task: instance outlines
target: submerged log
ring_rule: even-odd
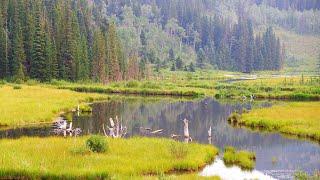
[[[151,134],[156,134],[164,132],[163,131],[163,129],[159,129],[159,130],[152,131]]]

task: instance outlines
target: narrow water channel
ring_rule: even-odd
[[[183,124],[182,120],[186,118],[190,121],[189,126],[190,134],[193,140],[200,143],[210,143],[208,140],[208,130],[211,125],[212,129],[212,139],[211,143],[222,150],[226,146],[233,146],[239,149],[254,151],[256,154],[256,170],[264,174],[277,179],[292,179],[294,171],[301,170],[311,173],[320,169],[320,145],[312,142],[285,137],[277,133],[267,133],[251,131],[245,128],[235,128],[228,124],[227,117],[235,110],[239,111],[243,108],[250,109],[271,106],[271,102],[236,103],[224,102],[219,102],[209,98],[201,100],[192,101],[174,100],[164,99],[151,101],[146,98],[117,98],[117,100],[111,100],[107,102],[97,103],[92,105],[94,111],[90,114],[83,114],[79,116],[75,113],[70,115],[73,123],[73,127],[77,127],[81,128],[84,134],[90,134],[103,133],[103,125],[108,125],[110,117],[119,116],[123,123],[128,129],[128,136],[148,135],[144,130],[145,128],[155,130],[163,129],[163,131],[159,136],[170,138],[172,134],[179,135],[183,135]],[[0,131],[0,138],[17,138],[21,136],[45,136],[52,135],[52,131],[49,127],[39,128],[26,128],[11,130],[4,130]]]

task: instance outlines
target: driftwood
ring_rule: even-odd
[[[64,137],[68,136],[67,135],[68,132],[70,136],[77,136],[81,134],[82,130],[79,128],[77,128],[73,129],[72,122],[71,122],[68,127],[68,125],[67,121],[61,118],[59,118],[55,123],[54,121],[53,128],[54,128],[53,132],[58,135],[63,134]]]
[[[163,131],[163,129],[159,129],[159,130],[152,131],[151,134],[156,134],[164,132]]]
[[[183,120],[184,124],[184,140],[186,143],[191,142],[192,142],[192,138],[190,136],[189,132],[189,128],[188,124],[189,126],[189,122],[186,118]]]
[[[211,137],[212,135],[212,130],[211,125],[208,131],[208,137]]]
[[[109,135],[107,133],[105,129],[105,125],[104,124],[102,125],[103,131],[105,136],[109,136],[114,138],[119,138],[124,137],[127,133],[127,129],[125,125],[124,127],[120,121],[119,120],[117,115],[115,119],[116,121],[116,122],[115,124],[112,118],[109,119],[110,124],[110,128],[109,126],[107,126],[109,131]]]

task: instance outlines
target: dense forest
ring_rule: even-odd
[[[53,79],[62,79],[72,81],[90,80],[107,83],[113,81],[148,78],[153,72],[165,68],[176,70],[194,71],[198,69],[215,69],[246,72],[261,70],[281,70],[285,56],[285,48],[276,36],[271,25],[277,25],[306,33],[317,33],[319,28],[314,19],[303,22],[308,25],[304,30],[296,29],[297,23],[287,21],[285,17],[281,20],[267,18],[268,22],[253,15],[258,12],[262,15],[268,16],[270,9],[275,12],[286,13],[290,11],[301,13],[309,12],[318,13],[319,1],[257,0],[250,0],[242,1],[230,0],[222,2],[213,0],[121,0],[117,1],[105,0],[2,0],[0,4],[0,77],[12,80],[37,79],[41,81],[49,81]],[[255,32],[256,28],[261,25],[265,27],[263,31]]]

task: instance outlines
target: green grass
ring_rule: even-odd
[[[224,152],[223,159],[224,161],[227,166],[236,165],[243,169],[247,170],[251,170],[254,169],[255,165],[255,154],[251,152],[242,150],[240,151],[236,151],[234,147],[226,147]]]
[[[254,109],[248,113],[243,114],[239,123],[254,128],[258,127],[272,131],[278,131],[285,134],[296,135],[300,137],[304,137],[312,139],[320,142],[320,115],[319,117],[320,109],[320,102],[318,101],[316,102],[288,102],[281,104],[276,105],[270,108]]]
[[[310,175],[305,172],[302,171],[298,171],[294,173],[294,179],[297,180],[319,180],[320,178],[320,171],[318,170],[319,171],[315,171],[313,175]]]
[[[288,78],[282,77],[272,78],[269,76],[261,75],[260,79],[243,81],[231,83],[218,83],[215,88],[217,93],[215,96],[219,98],[241,98],[242,96],[246,96],[248,100],[250,95],[254,94],[256,98],[265,99],[293,100],[320,100],[320,77],[305,77],[301,76],[289,77]]]
[[[108,85],[87,83],[70,83],[62,81],[56,81],[52,85],[53,87],[63,89],[69,89],[74,91],[83,92],[110,93],[127,94],[133,94],[153,96],[159,95],[170,96],[183,96],[198,97],[209,96],[219,98],[233,98],[238,99],[244,96],[248,97],[253,94],[258,98],[275,99],[306,100],[320,100],[320,78],[318,77],[305,76],[281,77],[271,77],[270,72],[258,73],[258,79],[254,80],[239,81],[233,83],[225,82],[225,80],[236,79],[245,77],[249,77],[248,75],[231,73],[219,71],[209,71],[207,72],[190,73],[184,72],[163,72],[167,74],[165,75],[154,77],[150,80],[132,81],[128,81],[106,84]]]
[[[95,99],[106,99],[107,95],[97,94],[80,93],[68,90],[62,90],[45,87],[38,86],[14,85],[4,85],[0,87],[0,126],[4,127],[5,126],[20,126],[27,125],[35,123],[50,122],[61,112],[70,110],[72,108],[76,108],[77,104],[85,102],[92,101]]]
[[[10,178],[14,177],[27,178],[94,178],[92,179],[100,178],[142,176],[158,175],[170,173],[189,172],[195,172],[199,170],[214,159],[218,151],[215,147],[208,145],[201,145],[192,143],[184,146],[187,150],[187,154],[181,158],[177,158],[171,153],[170,148],[172,144],[179,145],[182,143],[166,139],[139,138],[121,139],[115,139],[107,138],[109,149],[106,153],[94,153],[90,152],[85,154],[74,153],[74,149],[85,146],[85,142],[88,137],[68,138],[51,137],[49,138],[24,138],[13,140],[4,139],[0,140],[0,178]]]

